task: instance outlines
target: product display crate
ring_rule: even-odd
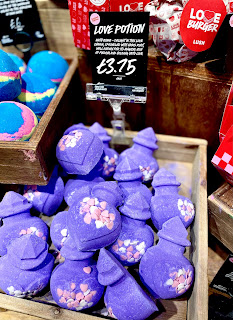
[[[229,184],[225,182],[225,183],[214,192],[208,197],[209,219],[209,229],[211,234],[213,235],[222,243],[233,253],[233,187]]]
[[[66,128],[75,121],[79,121],[79,118],[82,113],[83,107],[80,99],[76,103],[72,94],[74,93],[80,98],[79,90],[80,86],[78,80],[77,68],[78,64],[77,58],[73,59],[65,76],[49,105],[36,128],[36,129],[29,141],[0,141],[0,183],[7,184],[19,184],[42,185],[46,185],[50,177],[56,161],[56,146]]]
[[[164,319],[181,320],[185,319],[192,320],[208,320],[208,292],[207,269],[208,254],[207,233],[207,193],[206,189],[207,185],[206,174],[206,153],[207,143],[205,140],[172,136],[161,135],[157,134],[159,149],[155,151],[155,156],[158,161],[160,167],[164,167],[176,175],[181,184],[180,193],[186,196],[190,197],[195,206],[196,214],[194,221],[189,229],[189,238],[191,242],[191,247],[187,249],[185,254],[191,261],[195,267],[195,280],[193,288],[188,294],[178,299],[162,300],[158,303],[161,312],[153,315],[150,319],[166,320]],[[85,320],[100,319],[104,317],[97,313],[81,312],[76,312],[61,308],[52,301],[51,296],[48,291],[44,296],[36,297],[32,300],[17,298],[1,293],[0,296],[0,308],[4,308],[13,311],[24,313],[27,320],[27,315],[38,316],[43,319],[80,320]],[[126,140],[129,145],[132,143],[132,139],[138,132],[126,132]],[[112,135],[112,129],[107,130]]]

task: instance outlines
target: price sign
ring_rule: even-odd
[[[93,83],[98,83],[121,86],[127,86],[146,87],[147,79],[147,63],[148,41],[149,17],[149,13],[145,12],[95,12],[90,14],[90,30],[91,48],[93,56],[92,63],[93,79]]]
[[[0,39],[3,46],[14,45],[17,41],[17,44],[22,43],[29,40],[34,41],[44,40],[45,38],[39,15],[36,4],[34,0],[0,0]]]

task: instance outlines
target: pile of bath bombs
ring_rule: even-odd
[[[8,54],[0,49],[0,140],[11,141],[19,140],[24,141],[29,139],[33,133],[38,122],[46,110],[66,72],[68,69],[68,64],[65,59],[55,52],[49,51],[41,51],[32,56],[27,65],[21,58],[13,54]]]
[[[158,148],[156,135],[151,127],[138,132],[134,139],[132,147],[119,154],[109,146],[110,138],[107,132],[100,124],[96,123],[89,128],[80,123],[72,126],[65,131],[56,148],[58,162],[67,175],[63,181],[59,174],[60,170],[56,165],[48,186],[25,186],[23,196],[12,191],[6,193],[0,204],[0,217],[3,223],[0,229],[0,287],[9,295],[19,297],[30,297],[40,293],[50,282],[50,290],[54,301],[63,308],[76,311],[88,309],[93,313],[99,305],[99,301],[103,298],[105,308],[100,310],[100,314],[123,320],[143,320],[151,316],[155,317],[157,312],[156,299],[169,299],[179,297],[187,292],[192,285],[194,278],[194,268],[191,262],[183,255],[186,247],[191,245],[187,238],[188,233],[186,229],[194,219],[194,205],[189,199],[178,194],[180,183],[174,175],[164,168],[160,168],[152,153]],[[31,214],[31,210],[50,216],[50,229],[40,218]],[[55,261],[48,248],[49,237],[58,254]],[[68,210],[59,211],[63,200],[68,204]],[[136,280],[129,271],[133,267],[140,280]],[[154,237],[156,231],[159,240],[156,245]],[[148,187],[149,183],[152,187],[152,192]]]

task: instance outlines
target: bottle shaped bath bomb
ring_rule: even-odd
[[[46,287],[49,282],[54,262],[54,258],[48,251],[48,244],[43,240],[35,235],[31,235],[27,234],[12,241],[7,249],[7,254],[0,258],[0,286],[3,291],[11,296],[20,297],[24,297],[36,295],[39,292]]]
[[[32,206],[25,197],[13,191],[8,191],[0,203],[0,217],[2,220],[3,224],[0,228],[0,255],[2,256],[7,253],[7,245],[11,242],[16,238],[21,237],[26,234],[33,234],[41,238],[47,242],[49,233],[46,223],[39,218],[30,215],[30,210]]]
[[[121,264],[110,252],[103,248],[100,251],[97,263],[98,275],[98,281],[103,285],[107,286],[104,297],[104,301],[109,314],[111,317],[123,320],[143,320],[149,317],[153,313],[158,310],[155,304],[147,294],[142,289],[136,281]]]
[[[133,160],[127,156],[125,156],[117,166],[113,178],[118,181],[118,184],[123,193],[124,200],[126,198],[133,193],[138,192],[140,192],[145,198],[150,205],[150,203],[152,195],[151,191],[142,183],[142,173],[139,168],[138,165],[135,164]]]
[[[97,164],[100,160],[103,153],[103,144],[101,140],[93,133],[88,129],[84,127],[79,126],[76,130],[68,131],[60,140],[56,148],[56,154],[58,161],[65,171],[69,174],[74,174],[85,175],[89,173]]]
[[[65,258],[65,261],[57,266],[53,271],[50,282],[50,287],[53,298],[58,305],[66,309],[79,311],[93,306],[99,301],[103,294],[105,288],[98,281],[96,263],[91,257],[93,256],[94,252],[81,252],[76,249],[71,238],[69,236],[61,251],[62,256]]]
[[[188,234],[184,226],[179,217],[172,218],[164,223],[162,229],[158,232],[159,240],[158,244],[148,249],[142,258],[139,267],[139,271],[141,279],[155,298],[169,299],[178,297],[186,292],[192,284],[194,277],[194,269],[188,259],[183,256],[184,251],[186,246],[190,246],[190,242],[186,238]]]
[[[58,166],[55,166],[51,177],[47,186],[41,186],[31,185],[25,186],[24,193],[24,197],[32,204],[34,209],[39,212],[43,213],[45,215],[50,216],[54,214],[62,203],[64,194],[64,183],[62,179],[58,174]]]
[[[151,213],[150,215],[149,205],[143,196],[137,191],[136,193],[129,196],[125,201],[123,206],[119,208],[119,209],[122,214],[121,218],[122,220],[122,229],[120,234],[118,238],[108,249],[123,265],[128,266],[138,263],[148,248],[152,246],[154,242],[154,235],[152,229],[146,224],[146,220],[150,219]]]
[[[131,148],[127,149],[120,154],[119,161],[120,161],[126,156],[130,157],[135,163],[139,168],[143,174],[142,179],[143,182],[148,182],[152,180],[154,175],[158,169],[158,165],[157,161],[153,156],[153,152],[158,149],[156,136],[152,128],[148,126],[148,128],[142,130],[138,132],[137,136],[133,140],[134,144]]]
[[[104,178],[108,178],[113,176],[116,167],[118,163],[119,154],[113,149],[109,147],[109,142],[111,141],[111,137],[110,137],[105,129],[97,122],[95,122],[89,129],[99,137],[103,143],[105,154],[103,166],[103,170],[102,174]]]
[[[83,192],[69,208],[67,222],[68,231],[75,243],[78,250],[83,251],[96,250],[109,245],[115,241],[119,235],[121,230],[121,219],[120,214],[117,210],[116,207],[122,204],[122,199],[121,192],[116,182],[103,182],[94,186],[90,191],[85,193]]]
[[[162,227],[163,223],[173,217],[178,216],[181,220],[186,228],[190,225],[194,218],[195,211],[193,203],[187,198],[178,194],[179,190],[180,182],[177,181],[175,176],[164,168],[161,168],[155,175],[152,182],[152,185],[154,189],[154,194],[151,200],[151,216],[153,223],[159,231]]]

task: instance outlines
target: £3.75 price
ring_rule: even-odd
[[[123,74],[127,76],[133,74],[136,70],[135,61],[136,63],[137,59],[126,59],[128,58],[120,59],[122,60],[116,62],[116,60],[115,58],[111,58],[107,59],[104,58],[96,68],[98,74],[104,74],[119,73]]]

